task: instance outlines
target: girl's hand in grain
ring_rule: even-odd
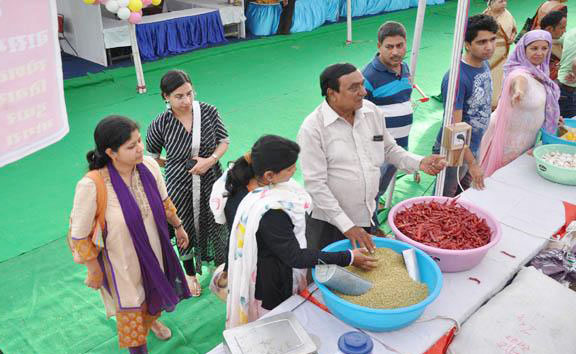
[[[365,248],[358,248],[352,250],[353,255],[354,259],[352,265],[365,270],[369,270],[373,269],[377,267],[377,258],[370,255],[369,251]]]

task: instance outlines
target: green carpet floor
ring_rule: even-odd
[[[376,32],[382,21],[393,20],[404,22],[411,36],[417,10],[413,9],[354,20],[354,44],[344,45],[346,28],[344,23],[325,26],[312,32],[246,41],[169,58],[144,65],[149,92],[143,96],[135,93],[136,82],[133,68],[123,68],[65,81],[66,100],[71,130],[63,140],[33,155],[3,168],[0,173],[0,184],[3,188],[0,210],[2,225],[0,229],[0,349],[6,353],[118,353],[114,320],[106,320],[99,296],[83,285],[84,269],[73,263],[64,242],[75,183],[86,171],[85,153],[92,148],[92,134],[97,121],[109,114],[124,114],[139,121],[144,133],[148,124],[165,107],[158,90],[160,76],[171,67],[185,70],[190,74],[199,98],[218,107],[231,136],[231,146],[223,161],[233,160],[245,152],[258,137],[268,132],[294,139],[302,121],[321,101],[318,78],[323,67],[336,62],[350,62],[361,68],[371,60],[376,50]],[[153,353],[204,353],[220,342],[226,307],[206,290],[202,297],[183,302],[174,313],[162,316],[174,332],[174,339],[161,344],[151,336],[150,347]],[[428,95],[437,95],[442,76],[449,67],[456,3],[452,0],[444,6],[428,7],[416,81]],[[417,153],[428,154],[442,117],[441,103],[433,100],[415,107],[415,120],[410,139],[410,149]],[[395,201],[429,192],[433,179],[426,175],[418,186],[407,176],[399,180]],[[510,0],[509,7],[519,23],[534,12],[539,0]],[[486,2],[473,0],[471,14],[480,12]]]

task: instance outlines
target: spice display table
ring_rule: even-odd
[[[428,306],[420,319],[408,327],[397,331],[380,333],[368,332],[380,349],[373,353],[424,353],[446,334],[454,328],[456,322],[461,324],[473,314],[480,306],[505,287],[519,270],[547,245],[548,240],[565,222],[563,201],[576,203],[576,188],[552,183],[537,175],[533,157],[524,155],[486,179],[486,189],[482,191],[469,190],[463,193],[460,198],[467,200],[491,212],[502,225],[502,240],[491,249],[479,265],[468,271],[456,273],[444,273],[444,286],[437,300]],[[337,337],[352,329],[346,324],[295,294],[270,313],[270,315],[292,310],[306,330],[321,339],[318,353],[334,354],[337,348]],[[311,285],[310,290],[317,299],[322,300],[320,292],[316,290],[315,285]],[[212,350],[212,354],[225,353],[221,345]]]

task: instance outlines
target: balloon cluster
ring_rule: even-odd
[[[97,5],[101,4],[105,6],[107,10],[117,15],[120,20],[128,20],[131,24],[136,24],[140,22],[142,18],[142,8],[152,5],[156,6],[160,4],[163,0],[83,0],[85,4],[93,5]]]

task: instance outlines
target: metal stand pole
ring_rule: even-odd
[[[452,123],[453,118],[454,105],[459,78],[459,72],[465,33],[466,29],[468,13],[470,2],[469,0],[459,0],[454,31],[453,49],[447,96],[445,99],[446,104],[445,107],[442,132],[442,138],[443,140],[444,128]],[[437,176],[435,196],[442,196],[444,187],[445,175],[445,169]],[[446,150],[442,143],[440,154],[444,156],[446,154]]]
[[[139,49],[136,37],[136,31],[135,24],[129,24],[130,32],[130,37],[132,50],[132,54],[136,73],[137,81],[137,89],[138,93],[142,94],[147,92],[144,76],[142,64],[140,56]]]

